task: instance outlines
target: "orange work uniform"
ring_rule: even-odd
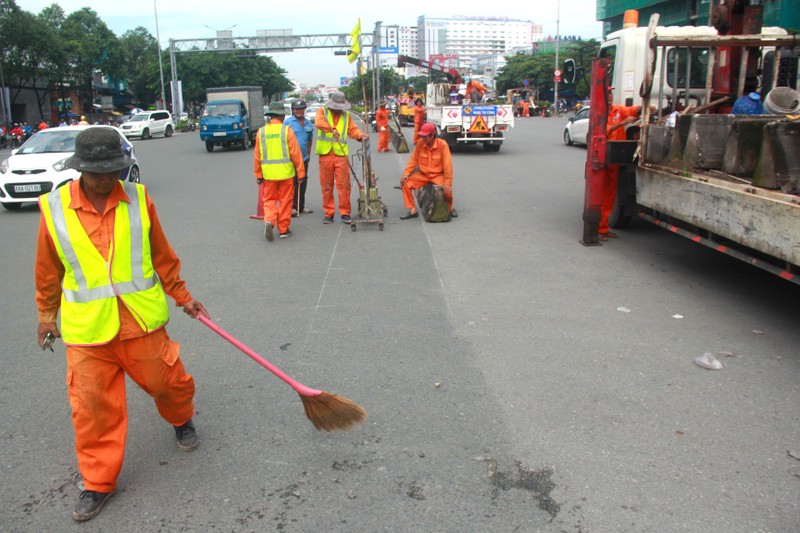
[[[601,235],[609,232],[608,220],[613,208],[617,192],[619,171],[619,165],[613,164],[606,164],[605,172],[606,176],[603,182],[603,190],[601,204],[601,214],[598,231]],[[626,140],[626,132],[624,127],[619,127],[611,131],[612,127],[623,122],[629,116],[638,116],[641,111],[641,106],[633,106],[611,105],[608,112],[607,129],[606,136],[608,140]]]
[[[286,139],[290,158],[295,168],[296,175],[280,180],[265,179],[262,185],[262,196],[264,216],[264,222],[270,222],[282,234],[287,232],[290,228],[291,220],[291,214],[294,196],[294,176],[299,180],[305,179],[305,167],[299,143],[291,127],[287,126]],[[263,157],[263,149],[261,145],[261,136],[260,132],[256,136],[256,141],[254,151],[254,174],[257,180],[264,178],[261,162]],[[271,116],[268,124],[283,124],[283,120]]]
[[[426,116],[426,111],[423,105],[416,105],[414,108],[414,130],[413,143],[417,144],[419,140],[419,132],[422,126],[425,122]]]
[[[350,198],[351,194],[350,167],[346,156],[338,156],[332,151],[319,157],[319,167],[323,210],[326,217],[334,217],[335,207],[333,192],[335,186],[338,193],[338,204],[340,216],[349,216],[351,212],[351,205]],[[315,119],[315,126],[320,130],[330,133],[333,129],[326,119],[326,107],[319,107]],[[366,139],[369,135],[363,132],[354,124],[351,115],[348,125],[347,135],[356,140]],[[346,111],[341,111],[341,115],[333,117],[334,123],[332,127],[336,127]],[[342,144],[346,143],[348,139],[339,139]]]
[[[385,107],[381,107],[376,112],[376,124],[378,128],[379,135],[378,152],[389,152],[389,147],[390,134],[389,125],[389,112]]]
[[[522,116],[525,117],[529,117],[530,115],[530,106],[529,102],[526,100],[522,102],[523,111]]]
[[[412,191],[430,183],[448,188],[450,190],[445,192],[445,198],[451,211],[453,207],[452,185],[453,175],[452,159],[447,142],[437,137],[429,148],[425,141],[417,144],[403,172],[409,179],[404,182],[401,187],[406,208],[413,210],[415,205]]]
[[[153,398],[160,415],[173,426],[183,425],[193,417],[195,388],[192,376],[186,373],[179,356],[180,346],[169,338],[164,327],[148,333],[142,329],[122,300],[118,296],[120,326],[116,337],[108,343],[100,345],[66,345],[68,394],[71,407],[79,470],[84,480],[85,489],[103,492],[113,492],[123,462],[127,429],[127,415],[125,373]],[[40,223],[35,270],[36,294],[39,322],[55,324],[60,306],[62,280],[66,272],[42,216]],[[115,215],[118,203],[131,201],[119,182],[110,194],[103,213],[98,212],[84,194],[78,179],[69,184],[72,199],[68,209],[74,209],[83,228],[101,256],[113,260]],[[167,241],[151,199],[147,195],[146,202],[151,225],[149,237],[153,265],[164,291],[181,306],[193,300],[179,274],[181,262]]]

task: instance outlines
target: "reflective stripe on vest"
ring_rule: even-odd
[[[42,197],[40,203],[42,214],[65,270],[62,286],[61,312],[62,332],[65,343],[85,345],[105,343],[113,339],[119,329],[119,314],[117,297],[120,297],[144,331],[151,331],[166,324],[169,314],[165,295],[157,279],[151,260],[149,237],[150,222],[147,212],[146,196],[142,184],[124,184],[131,205],[121,200],[115,209],[114,236],[110,244],[108,259],[101,256],[84,229],[74,210],[69,209],[71,198],[71,184],[66,185]]]
[[[319,155],[323,155],[327,154],[333,150],[334,154],[340,156],[348,156],[347,134],[349,127],[350,114],[344,110],[340,115],[338,124],[335,128],[339,134],[340,141],[337,142],[334,138],[332,132],[326,132],[319,128],[316,129],[316,146],[315,153]],[[328,109],[326,109],[326,118],[329,125],[333,126],[333,113]]]
[[[261,128],[260,133],[260,141],[262,176],[267,180],[284,180],[295,176],[296,173],[294,165],[290,157],[289,152],[287,136],[287,132],[290,127],[282,124],[269,124]]]

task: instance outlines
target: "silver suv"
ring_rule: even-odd
[[[126,137],[141,137],[142,140],[146,140],[157,134],[162,134],[166,137],[171,137],[175,129],[175,124],[169,112],[164,110],[159,110],[155,111],[145,111],[132,116],[132,118],[121,126],[123,133]]]

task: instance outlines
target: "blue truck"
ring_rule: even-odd
[[[210,88],[206,90],[207,102],[200,120],[200,139],[205,143],[207,152],[212,152],[215,146],[226,148],[233,146],[239,146],[243,150],[247,150],[253,145],[257,132],[265,123],[263,111],[263,100],[262,87],[258,86]]]

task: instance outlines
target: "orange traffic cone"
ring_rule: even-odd
[[[258,198],[257,209],[257,213],[253,215],[250,215],[250,218],[253,219],[263,220],[264,218],[263,200],[265,192],[266,185],[264,181],[259,185]]]

